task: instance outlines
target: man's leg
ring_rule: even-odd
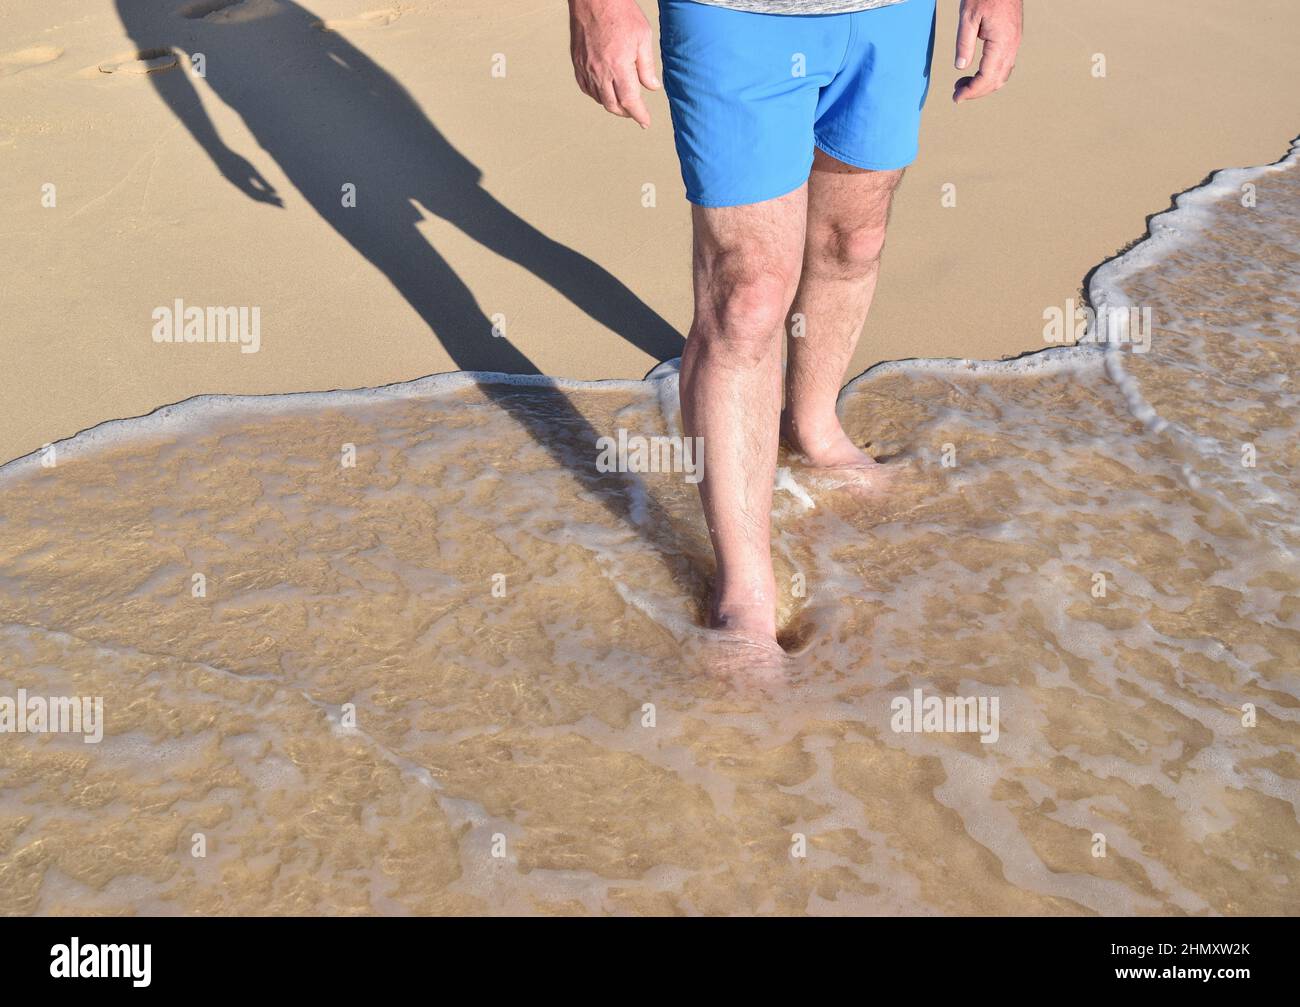
[[[680,388],[684,433],[703,438],[703,478],[699,488],[717,564],[711,619],[713,626],[757,640],[774,641],[776,600],[771,558],[770,511],[778,444],[781,400],[781,335],[799,277],[805,231],[806,186],[788,195],[756,204],[717,208],[693,207],[693,267],[695,316],[682,360]]]
[[[869,466],[876,463],[850,440],[841,427],[834,407],[874,294],[892,197],[904,171],[871,171],[846,165],[817,149],[808,185],[806,238],[801,278],[791,311],[792,318],[802,315],[802,336],[796,323],[787,344],[788,358],[782,432],[786,444],[816,466]]]

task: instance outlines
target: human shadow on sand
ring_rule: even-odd
[[[282,207],[280,196],[249,160],[226,145],[204,110],[195,84],[199,80],[239,115],[258,143],[318,214],[389,279],[435,335],[461,370],[536,375],[538,367],[508,339],[494,336],[492,322],[450,264],[416,227],[423,218],[414,203],[541,279],[594,319],[660,361],[681,354],[682,336],[615,277],[587,257],[540,232],[481,187],[482,172],[443,136],[393,76],[305,8],[291,0],[206,0],[180,4],[147,0],[116,0],[122,23],[142,55],[172,50],[181,54],[178,67],[148,74],[152,86],[229,182],[254,200]],[[596,472],[597,433],[562,393],[484,381],[478,385],[622,520],[631,522],[630,494],[619,475]],[[670,561],[676,577],[685,574],[697,594],[699,576]],[[188,55],[203,54],[204,77],[191,73]],[[355,185],[356,207],[343,205],[344,183]],[[663,513],[651,514],[648,526],[668,529]]]

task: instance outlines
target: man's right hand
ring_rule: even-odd
[[[652,33],[648,22],[634,0],[569,0],[572,62],[579,88],[613,114],[632,119],[643,128],[649,127],[650,117],[640,94],[641,86],[657,91],[661,85],[655,68]]]

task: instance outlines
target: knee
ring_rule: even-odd
[[[755,361],[767,354],[777,342],[793,297],[797,276],[774,270],[729,271],[715,277],[697,313],[696,333],[714,348],[734,358]]]
[[[849,227],[828,227],[809,237],[808,261],[809,267],[838,278],[851,279],[864,278],[878,268],[885,241],[885,226],[872,223]]]

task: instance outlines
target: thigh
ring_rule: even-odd
[[[887,223],[894,193],[901,183],[905,168],[881,171],[864,169],[843,162],[818,149],[810,175],[808,185],[806,230],[811,242],[830,234],[844,234],[866,230],[883,230]]]
[[[800,275],[807,221],[808,186],[800,185],[794,192],[759,203],[727,207],[693,207],[693,268],[698,306],[717,306],[711,302],[741,285],[760,285],[773,293],[792,296]]]
[[[660,21],[665,90],[670,104],[675,140],[688,200],[701,207],[726,207],[764,202],[791,192],[806,181],[813,157],[814,130],[818,97],[841,66],[851,27],[848,14],[818,17],[753,13],[682,0],[660,0]]]

